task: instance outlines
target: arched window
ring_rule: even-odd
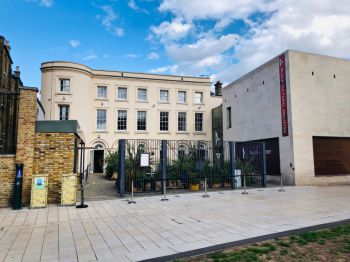
[[[95,145],[95,149],[98,150],[103,150],[104,149],[104,145],[100,143],[96,143]]]
[[[178,157],[179,159],[183,159],[185,156],[185,152],[186,148],[185,145],[179,145],[178,150]]]
[[[206,145],[204,143],[200,143],[199,145],[198,143],[197,152],[197,159],[200,160],[205,160],[207,157],[207,152]]]

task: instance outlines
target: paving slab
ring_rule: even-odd
[[[141,197],[135,195],[136,205],[129,205],[125,199],[108,199],[86,202],[89,206],[86,210],[73,207],[63,207],[52,205],[45,209],[33,209],[23,208],[22,210],[0,209],[0,261],[128,261],[154,260],[163,261],[200,252],[211,251],[237,243],[267,237],[277,236],[286,232],[291,233],[301,229],[350,219],[350,186],[334,186],[332,187],[286,187],[286,192],[278,192],[278,188],[267,188],[263,190],[251,189],[248,195],[242,195],[240,190],[217,192],[209,192],[210,198],[202,198],[203,192],[172,195],[168,195],[169,201],[162,203],[160,195]]]

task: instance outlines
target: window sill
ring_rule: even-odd
[[[125,134],[129,134],[129,131],[127,130],[118,130],[113,133]]]
[[[178,105],[188,105],[188,103],[186,102],[177,102]]]
[[[197,135],[206,135],[206,133],[202,131],[196,131],[192,134]]]
[[[158,131],[158,134],[171,134],[171,132],[167,131]]]
[[[102,101],[108,101],[108,99],[106,98],[95,98],[95,100]]]
[[[106,130],[95,130],[94,133],[108,133],[108,131]]]
[[[158,101],[158,104],[170,104],[170,102],[168,101]]]
[[[137,103],[150,103],[148,101],[136,100]]]
[[[57,92],[56,91],[55,96],[61,95],[59,96],[67,95],[71,96],[73,94],[70,92]]]
[[[11,158],[16,156],[16,154],[0,154],[0,158]]]
[[[185,131],[177,131],[176,134],[190,135],[189,134],[189,132]]]
[[[126,99],[117,99],[114,101],[121,102],[128,102],[128,100]]]
[[[148,131],[144,130],[146,131],[139,130],[134,132],[136,133],[134,134],[148,134]]]

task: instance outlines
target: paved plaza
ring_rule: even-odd
[[[350,218],[350,187],[340,186],[338,187],[287,187],[285,193],[278,192],[278,188],[256,189],[249,190],[249,195],[242,195],[240,190],[219,192],[210,192],[210,198],[202,198],[202,192],[168,196],[169,201],[160,201],[161,196],[138,197],[135,205],[129,205],[125,199],[117,199],[88,202],[88,209],[77,209],[73,207],[62,207],[51,205],[45,209],[24,209],[16,211],[9,209],[0,209],[0,261],[135,261],[161,257],[235,241],[294,229],[343,220]]]

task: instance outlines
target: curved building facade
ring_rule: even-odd
[[[211,110],[222,103],[222,98],[218,96],[212,96],[210,90],[211,83],[210,78],[150,74],[115,71],[95,70],[81,64],[57,61],[42,63],[41,69],[42,73],[41,99],[45,112],[45,120],[63,120],[70,119],[78,121],[86,139],[86,146],[97,148],[90,152],[89,162],[97,162],[96,158],[102,159],[106,149],[115,149],[119,139],[157,139],[180,140],[212,140]],[[100,172],[102,171],[95,165],[95,171]]]

